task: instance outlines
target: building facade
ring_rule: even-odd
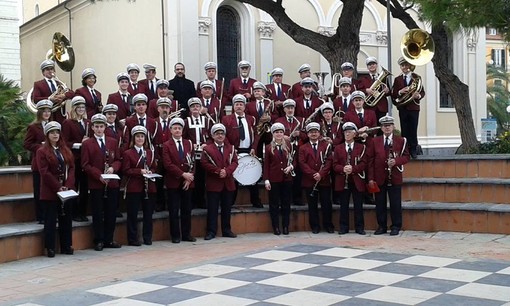
[[[0,2],[0,73],[5,77],[18,83],[21,81],[20,62],[19,24],[20,22],[18,15],[18,1],[14,0],[5,0]]]
[[[299,80],[298,67],[304,63],[310,64],[313,72],[326,71],[330,72],[324,84],[329,84],[332,72],[326,60],[314,50],[296,43],[280,29],[267,13],[233,0],[135,0],[104,1],[70,0],[56,5],[37,17],[31,19],[26,15],[26,22],[21,28],[22,68],[22,86],[27,91],[34,81],[40,78],[39,65],[50,46],[52,34],[58,30],[71,39],[76,56],[76,65],[71,73],[57,71],[58,77],[73,88],[80,87],[80,72],[87,67],[95,67],[98,77],[97,89],[105,93],[116,91],[115,75],[124,71],[128,63],[151,63],[158,67],[157,76],[169,79],[174,77],[173,65],[178,62],[185,63],[187,77],[197,82],[205,78],[203,64],[208,61],[219,62],[218,77],[228,80],[236,75],[236,62],[242,59],[252,62],[252,77],[269,83],[268,73],[276,66],[285,69],[284,82],[291,84]],[[461,143],[455,111],[435,77],[433,65],[430,63],[415,69],[423,78],[427,98],[422,101],[418,134],[420,144],[426,149],[454,148]],[[391,69],[394,77],[400,73],[397,60],[400,55],[400,39],[407,30],[399,20],[393,20],[391,24],[391,44],[388,43],[386,8],[372,0],[366,0],[360,36],[361,47],[358,57],[358,72],[366,71],[365,60],[368,56],[378,57],[380,66]],[[471,104],[477,131],[480,135],[481,119],[486,117],[485,84],[485,62],[485,29],[466,35],[459,35],[452,38],[452,69],[462,81],[469,85]],[[300,25],[325,35],[333,35],[342,9],[342,2],[331,0],[297,0],[284,2],[287,14]],[[24,6],[35,8],[36,0],[24,0]],[[387,60],[390,46],[393,59]],[[393,115],[398,118],[398,111],[393,108]],[[420,24],[423,29],[427,29],[426,25]]]

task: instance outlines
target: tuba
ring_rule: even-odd
[[[58,66],[64,71],[69,72],[74,68],[75,60],[74,50],[66,36],[60,32],[56,32],[53,36],[52,43],[52,48],[47,51],[46,58],[55,61]],[[69,89],[64,82],[60,81],[54,73],[53,78],[57,84],[57,90],[47,98],[50,99],[58,95],[65,94]],[[33,113],[37,113],[36,103],[32,101],[33,88],[31,88],[27,94],[26,103],[28,109]],[[66,103],[63,101],[53,106],[52,112],[59,110]]]
[[[376,106],[379,101],[385,96],[384,89],[386,86],[387,88],[386,80],[389,75],[391,75],[391,73],[383,67],[382,68],[382,72],[379,76],[374,82],[371,86],[370,88],[373,92],[371,95],[367,96],[366,101],[365,99],[365,104],[371,107],[372,107]]]
[[[318,81],[318,91],[317,93],[319,97],[324,97],[324,96],[326,93],[324,85],[325,79],[325,77],[330,73],[326,72],[316,72],[313,74],[317,77]]]

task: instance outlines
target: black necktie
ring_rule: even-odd
[[[247,87],[247,81],[245,78],[243,81],[243,87]]]
[[[347,111],[348,106],[347,102],[347,98],[344,98],[343,108],[345,112],[346,111]]]
[[[124,103],[127,103],[127,95],[126,94],[122,94],[122,99]]]
[[[145,126],[144,123],[145,118],[139,118],[139,125],[144,126]]]
[[[223,145],[219,145],[218,147],[217,145],[218,149],[223,156]]]
[[[81,133],[84,134],[85,134],[86,130],[85,132],[85,129],[83,121],[80,121],[79,124]]]
[[[143,150],[144,149],[140,149],[139,151],[138,149],[138,155],[141,156],[142,156]]]
[[[114,125],[110,125],[109,127],[112,131],[116,138],[117,134],[115,128],[115,126]]]
[[[64,169],[64,160],[60,150],[57,148],[56,150],[55,148],[55,153],[60,165],[61,169]]]
[[[163,131],[167,131],[168,126],[167,125],[167,120],[163,120]]]
[[[149,81],[150,83],[150,89],[151,93],[155,94],[153,83],[153,81]]]
[[[181,140],[176,141],[178,142],[178,146],[179,158],[182,160],[184,157],[184,153],[183,148],[181,142]]]
[[[99,102],[99,100],[95,93],[95,90],[93,89],[91,89],[91,93],[95,104],[98,104]]]
[[[197,117],[195,120],[195,124],[198,125],[200,125],[199,119]]]
[[[277,95],[280,100],[281,100],[282,96],[282,92],[281,89],[280,84],[275,85],[277,86]]]
[[[134,83],[132,84],[135,91],[137,90],[137,84]]]
[[[283,153],[281,145],[277,145],[277,148],[279,152],[280,156],[283,156]]]
[[[376,74],[372,75],[372,80],[375,81],[376,81]]]
[[[389,148],[389,137],[385,137],[385,139],[384,148],[387,149]]]
[[[206,99],[206,107],[209,109],[210,104],[209,99]]]
[[[306,109],[309,109],[310,107],[310,100],[309,99],[305,99],[306,103]]]
[[[101,144],[100,145],[101,149],[104,155],[105,153],[106,155],[106,148],[104,143],[103,138],[101,138],[99,139]]]
[[[244,126],[242,120],[243,117],[239,116],[238,119],[239,132],[240,140],[243,141],[245,140],[245,133]]]
[[[261,101],[258,102],[259,107],[258,108],[258,112],[259,118],[262,117],[264,111],[263,102]]]
[[[352,149],[350,143],[348,146],[347,154],[348,152],[348,157],[351,157],[352,153]],[[350,160],[349,161],[350,163]]]
[[[56,88],[53,82],[53,80],[49,80],[50,86],[52,93],[56,91]]]
[[[317,155],[317,145],[315,142],[313,145],[314,154]]]
[[[293,118],[288,118],[288,122],[292,125],[293,121]]]
[[[360,119],[361,126],[364,126],[363,113],[359,112],[361,113],[358,113],[359,121]]]

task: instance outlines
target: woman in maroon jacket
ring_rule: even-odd
[[[85,99],[86,103],[86,109],[87,117],[91,118],[94,114],[103,112],[102,111],[101,93],[94,88],[97,81],[95,70],[91,68],[85,68],[82,73],[82,87],[75,91],[75,96],[81,96]]]
[[[71,148],[75,159],[75,172],[76,184],[75,188],[80,191],[79,201],[73,207],[73,220],[79,222],[85,222],[89,221],[87,217],[88,197],[88,182],[87,175],[82,171],[81,162],[81,144],[92,135],[90,121],[87,119],[85,105],[85,99],[80,96],[76,96],[71,100],[72,107],[69,116],[62,124],[62,136],[69,148]]]
[[[271,132],[273,136],[273,140],[266,146],[265,151],[263,178],[265,182],[265,187],[269,194],[269,209],[274,235],[280,235],[279,214],[281,208],[283,235],[289,235],[289,226],[292,180],[293,176],[291,174],[294,168],[294,164],[293,157],[295,153],[292,149],[290,142],[284,140],[284,135],[285,128],[283,124],[279,123],[274,123],[271,127]]]
[[[50,119],[52,113],[51,110],[53,103],[49,100],[40,100],[36,105],[37,112],[35,121],[28,126],[24,141],[24,148],[30,152],[32,176],[33,178],[33,185],[35,209],[36,219],[39,224],[44,224],[44,208],[40,202],[40,174],[37,167],[36,160],[36,152],[43,144],[45,140],[44,127]]]
[[[45,209],[45,220],[44,227],[45,245],[48,257],[55,257],[55,236],[57,217],[58,214],[60,248],[61,253],[71,255],[75,252],[72,247],[72,223],[71,206],[72,200],[62,203],[57,196],[57,192],[73,189],[74,185],[74,158],[70,150],[66,145],[61,136],[61,126],[58,122],[52,121],[45,125],[44,130],[46,137],[45,144],[36,152],[37,163],[41,178],[40,191],[41,189],[40,199]]]
[[[144,244],[148,245],[152,245],[152,233],[153,229],[152,222],[152,215],[154,207],[154,201],[156,190],[156,184],[142,175],[147,174],[156,173],[156,164],[153,151],[148,150],[147,131],[145,127],[137,125],[131,131],[131,139],[130,148],[123,153],[122,170],[125,176],[127,176],[127,182],[125,188],[125,195],[127,210],[127,227],[128,245],[133,246],[140,246],[141,244],[138,238],[137,223],[137,217],[140,204],[143,212],[143,231],[142,233]]]

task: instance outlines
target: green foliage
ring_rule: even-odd
[[[482,143],[476,148],[467,153],[472,154],[510,154],[510,132],[507,131],[497,137],[496,141],[486,143]]]
[[[28,110],[23,100],[20,100],[21,95],[21,91],[18,85],[12,80],[6,78],[0,74],[0,151],[0,165],[11,165],[28,164],[28,154],[23,147],[23,143],[27,127],[34,119],[34,114]]]
[[[487,65],[487,81],[490,81],[487,87],[487,105],[488,111],[497,122],[498,126],[498,134],[510,130],[510,115],[507,111],[507,108],[510,104],[510,93],[506,86],[510,81],[510,74],[501,68],[493,65]],[[502,84],[495,84],[493,80],[500,80]]]

